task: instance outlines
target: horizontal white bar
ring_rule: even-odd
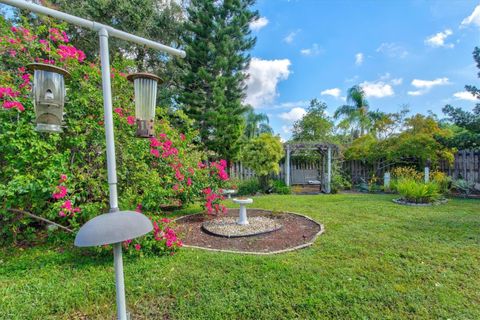
[[[21,0],[0,0],[0,2],[9,5],[41,14],[50,16],[71,23],[75,25],[93,30],[98,32],[102,28],[106,29],[109,35],[121,39],[129,41],[152,48],[157,50],[166,52],[170,54],[182,57],[186,55],[185,51],[177,49],[140,37],[128,33],[103,24],[78,17],[42,6]]]

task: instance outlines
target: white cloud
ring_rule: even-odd
[[[250,28],[254,31],[258,31],[264,27],[268,25],[269,21],[266,17],[261,17],[256,20],[251,22],[250,24]]]
[[[382,43],[376,51],[384,54],[391,58],[400,58],[402,59],[407,57],[408,53],[406,49],[399,45],[395,43]]]
[[[433,80],[424,80],[416,79],[412,80],[411,85],[417,89],[419,90],[412,91],[408,91],[407,94],[413,96],[419,96],[429,92],[433,87],[439,86],[446,85],[450,84],[449,80],[446,76],[442,78],[438,78]]]
[[[396,79],[392,79],[391,82],[392,85],[401,85],[403,83],[403,79],[401,78],[394,78]]]
[[[366,81],[360,84],[360,85],[364,91],[367,98],[368,97],[382,98],[384,97],[393,96],[394,92],[393,87],[389,84],[382,81],[370,82]]]
[[[323,50],[317,45],[319,44],[314,43],[311,48],[304,49],[300,50],[300,53],[303,55],[308,56],[312,56],[320,54]]]
[[[437,33],[436,34],[429,37],[424,41],[426,45],[428,45],[432,47],[440,47],[451,48],[455,47],[453,43],[445,43],[446,38],[453,34],[453,31],[450,29],[446,29],[445,31]]]
[[[469,92],[467,91],[460,91],[462,92],[457,92],[453,94],[454,97],[460,100],[477,101],[478,101],[477,97],[476,97]]]
[[[438,78],[433,80],[424,80],[414,79],[411,84],[416,88],[429,89],[435,86],[444,85],[450,84],[449,80],[446,76],[442,78]]]
[[[283,125],[281,128],[282,128],[283,132],[287,134],[291,134],[292,132],[292,128],[293,130],[292,126]]]
[[[329,95],[334,97],[337,98],[340,96],[341,92],[342,91],[338,88],[334,88],[330,89],[322,90],[321,95]]]
[[[296,36],[300,31],[300,28],[299,30],[293,31],[288,34],[287,35],[283,40],[285,42],[289,44],[291,44],[294,40],[294,39]]]
[[[462,27],[464,27],[468,25],[473,24],[479,27],[480,27],[480,5],[478,5],[474,10],[471,15],[467,17],[462,21],[461,26]]]
[[[247,80],[247,95],[245,102],[255,107],[261,107],[272,103],[277,95],[277,85],[279,81],[287,79],[290,74],[289,68],[291,64],[290,59],[268,60],[264,60],[257,58],[252,58],[247,72],[250,76]]]
[[[295,121],[299,120],[306,114],[306,110],[303,108],[299,107],[295,107],[288,112],[283,112],[285,113],[280,114],[280,118],[284,119],[285,120],[294,122]]]
[[[426,92],[421,90],[418,90],[414,91],[408,91],[407,94],[413,96],[419,96],[425,93]]]
[[[364,56],[363,53],[360,52],[355,55],[355,64],[358,66],[362,65],[364,60]]]

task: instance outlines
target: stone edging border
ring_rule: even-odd
[[[393,202],[400,205],[411,206],[417,206],[421,207],[439,205],[444,204],[448,202],[448,199],[442,199],[435,201],[431,203],[413,203],[407,202],[403,200],[400,198],[396,199],[392,199],[392,203]]]
[[[254,210],[268,211],[272,213],[283,213],[296,215],[304,218],[311,221],[320,227],[320,229],[309,242],[290,248],[268,252],[263,252],[241,251],[208,248],[199,246],[189,245],[184,244],[183,247],[188,248],[199,249],[208,251],[219,252],[240,254],[255,255],[271,255],[284,253],[293,251],[308,247],[312,245],[320,235],[324,233],[325,230],[324,225],[305,215],[293,212],[285,211],[274,211],[258,208],[248,208]],[[203,212],[199,212],[194,214],[181,216],[172,221],[175,222],[189,216],[203,214]]]

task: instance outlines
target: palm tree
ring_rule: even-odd
[[[367,132],[371,125],[372,120],[369,115],[369,104],[366,98],[364,90],[359,85],[355,85],[348,90],[347,95],[347,101],[348,105],[342,105],[334,112],[334,118],[337,119],[343,116],[343,119],[338,126],[345,129],[352,128],[352,134],[358,133],[361,137]]]
[[[258,136],[262,133],[273,133],[272,129],[269,125],[269,120],[268,116],[264,113],[255,113],[251,106],[245,114],[246,125],[244,133],[247,138],[251,139]]]

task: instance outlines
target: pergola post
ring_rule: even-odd
[[[287,145],[286,148],[286,153],[285,168],[285,184],[288,186],[290,186],[290,154],[291,150],[290,149],[290,145]]]
[[[327,174],[326,189],[326,193],[331,193],[331,160],[332,154],[331,146],[328,146],[327,151]]]

